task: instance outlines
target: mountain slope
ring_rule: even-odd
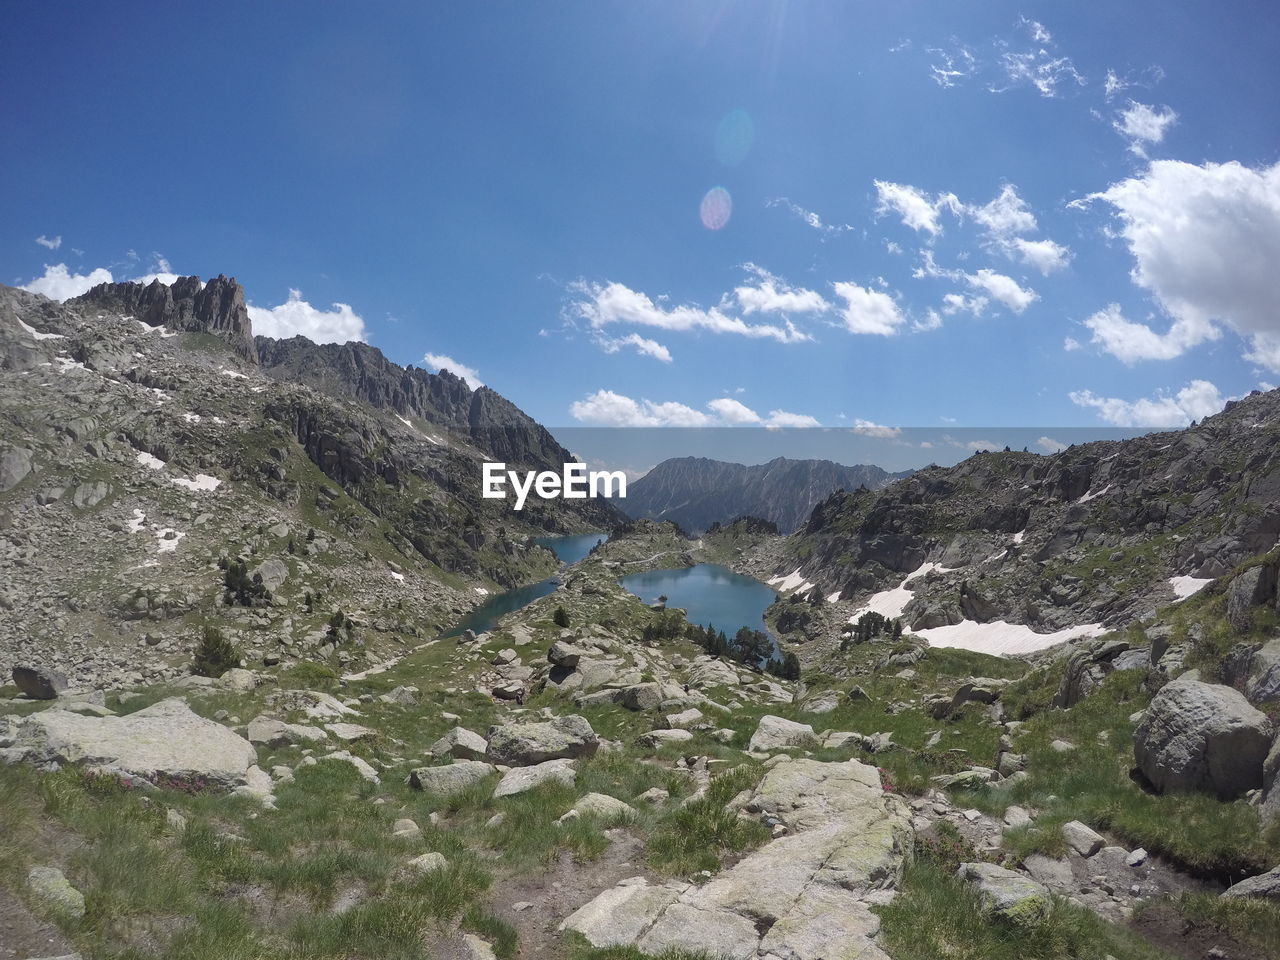
[[[688,457],[665,460],[628,487],[628,496],[621,506],[632,517],[671,520],[690,533],[701,533],[714,523],[725,523],[739,516],[750,515],[773,521],[786,534],[798,529],[816,505],[837,490],[879,489],[910,472],[891,474],[874,465],[847,466],[824,460],[794,460],[780,457],[763,464],[751,466],[702,458]]]
[[[160,677],[188,669],[193,639],[205,624],[221,624],[252,661],[360,663],[394,651],[451,623],[486,591],[542,578],[557,568],[551,553],[531,542],[535,535],[609,528],[622,518],[606,501],[532,501],[517,515],[507,503],[480,497],[480,463],[499,458],[533,469],[569,457],[546,431],[493,391],[472,392],[458,378],[398,368],[365,344],[323,349],[301,340],[253,339],[239,284],[221,277],[204,284],[190,277],[171,285],[109,284],[65,304],[0,286],[0,562],[0,630],[16,639],[0,653],[0,670],[29,659],[102,681],[139,672]],[[368,384],[340,362],[317,364],[328,371],[321,390],[289,377],[289,370],[317,366],[316,356],[356,356],[388,382],[406,383],[416,391],[377,400]],[[229,605],[223,589],[225,568],[239,561],[263,576],[271,595]],[[361,628],[335,639],[326,626],[339,611]]]
[[[838,493],[819,504],[803,527],[787,542],[775,573],[792,574],[853,601],[898,584],[930,562],[938,567],[915,578],[902,617],[909,628],[924,629],[961,622],[1007,620],[1044,631],[1085,623],[1120,624],[1138,618],[1275,545],[1280,534],[1280,392],[1255,393],[1189,429],[1126,440],[1088,443],[1048,456],[1014,452],[978,454],[952,468],[927,468],[879,492]]]

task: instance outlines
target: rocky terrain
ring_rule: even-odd
[[[83,960],[639,960],[937,960],[1202,960],[1262,960],[1280,955],[1280,563],[1274,491],[1278,395],[1253,396],[1188,431],[1039,455],[991,452],[870,491],[832,494],[791,537],[752,517],[689,538],[668,521],[625,521],[606,504],[544,504],[518,517],[468,482],[488,456],[539,467],[569,455],[505,399],[451,377],[396,367],[371,348],[254,339],[234,280],[105,286],[64,305],[0,287],[0,933],[0,960],[79,957]],[[662,599],[645,604],[618,583],[625,573],[719,562],[772,582],[780,595],[766,619],[801,678],[783,679],[714,646]],[[488,594],[559,573],[548,592],[477,633],[447,629]],[[585,559],[562,569],[537,535],[611,530]]]
[[[486,593],[552,573],[557,562],[532,536],[609,527],[619,516],[603,501],[540,501],[518,514],[480,496],[480,461],[503,458],[531,469],[572,459],[542,428],[490,389],[471,390],[455,376],[400,368],[363,343],[321,348],[300,338],[283,342],[253,336],[240,286],[222,276],[203,284],[193,276],[172,284],[105,284],[65,304],[0,286],[0,560],[6,572],[0,587],[0,668],[30,660],[64,670],[75,682],[163,679],[189,668],[191,647],[204,624],[217,622],[252,661],[290,664],[336,653],[344,664],[411,644],[448,625]],[[266,593],[227,602],[226,567],[243,562],[248,578],[261,577]],[[335,644],[328,624],[338,610],[357,627]]]
[[[751,516],[771,521],[784,533],[792,533],[804,523],[815,506],[838,490],[879,489],[911,472],[889,473],[873,465],[846,466],[825,460],[796,460],[779,457],[766,463],[752,466],[694,457],[667,459],[629,485],[628,498],[620,505],[631,517],[668,520],[695,536],[717,523],[725,524],[740,516]]]

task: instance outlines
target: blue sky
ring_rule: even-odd
[[[548,425],[801,425],[856,428],[890,442],[897,427],[1041,427],[1050,447],[1053,427],[1172,426],[1217,410],[1225,399],[1280,382],[1280,107],[1276,98],[1280,9],[1258,3],[752,2],[588,3],[227,4],[211,17],[203,4],[82,5],[72,13],[32,4],[9,9],[0,48],[3,59],[3,280],[60,296],[84,290],[91,277],[227,273],[244,283],[260,332],[368,339],[398,362],[463,366]]]

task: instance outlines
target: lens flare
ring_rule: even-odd
[[[705,228],[711,230],[721,230],[728,222],[732,213],[732,199],[730,194],[725,188],[717,186],[709,190],[702,199],[700,206],[700,219]]]
[[[720,162],[730,167],[736,166],[744,160],[753,143],[754,137],[754,124],[749,114],[743,109],[735,109],[724,116],[719,123],[715,132],[714,145],[715,155]]]

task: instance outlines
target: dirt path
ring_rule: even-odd
[[[49,957],[71,954],[73,950],[54,925],[45,922],[35,917],[19,899],[9,891],[0,886],[0,960],[23,960],[30,957]]]

